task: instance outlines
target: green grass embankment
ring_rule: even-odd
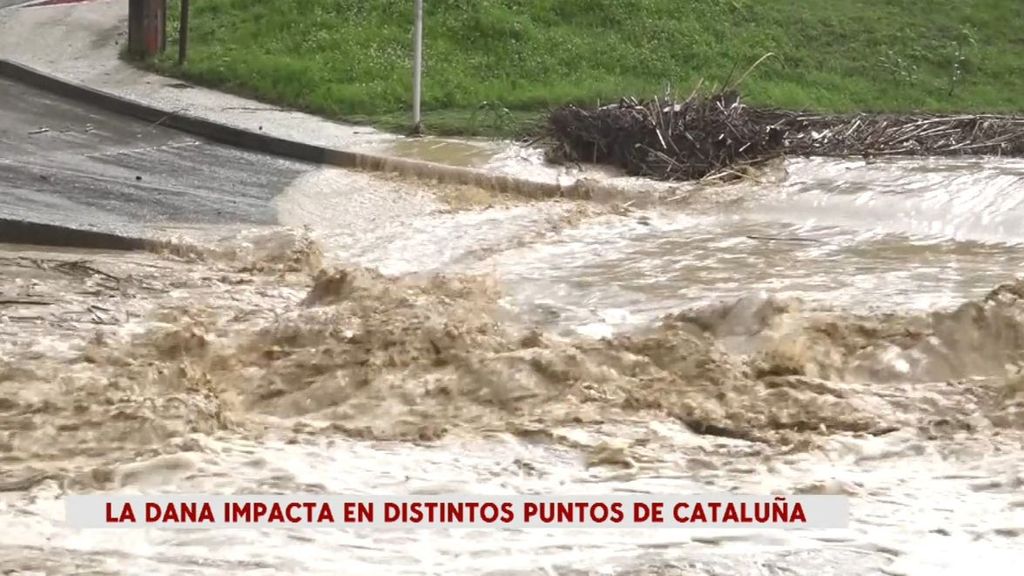
[[[424,119],[430,132],[449,134],[508,135],[524,129],[550,106],[614,101],[624,95],[650,96],[663,93],[668,85],[685,96],[702,77],[707,85],[737,77],[766,53],[772,53],[741,86],[748,103],[834,112],[853,111],[1024,112],[1024,4],[1019,0],[538,0],[425,0]],[[159,71],[197,83],[332,117],[395,129],[408,128],[411,87],[412,0],[200,0],[192,3],[190,55],[186,68],[176,67],[176,17],[169,24],[169,52],[154,64]]]

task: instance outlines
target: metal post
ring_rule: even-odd
[[[179,51],[178,62],[179,66],[183,66],[187,60],[188,42],[189,14],[190,0],[181,0],[181,7],[179,33]]]
[[[414,56],[413,99],[413,132],[418,133],[422,132],[420,101],[421,102],[422,49],[423,33],[423,0],[415,0]]]

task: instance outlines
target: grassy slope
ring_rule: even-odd
[[[510,124],[494,109],[476,110],[484,101],[511,110],[513,119],[533,116],[550,105],[607,101],[627,94],[645,96],[662,93],[668,84],[685,93],[702,77],[710,84],[741,73],[768,51],[779,55],[764,62],[742,85],[749,102],[833,111],[900,111],[918,109],[941,111],[1024,111],[1024,1],[1008,0],[426,0],[424,107],[427,126],[443,132],[505,132]],[[406,122],[411,83],[410,60],[412,0],[201,0],[193,2],[190,60],[184,71],[175,68],[173,38],[168,55],[156,64],[163,71],[203,83],[340,118],[368,120],[391,128]],[[958,41],[964,49],[963,75],[950,94]]]

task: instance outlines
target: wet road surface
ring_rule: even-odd
[[[186,134],[90,107],[0,78],[0,196],[0,217],[143,236],[159,226],[223,224],[259,225],[276,223],[277,219],[272,199],[299,175],[310,169],[310,165],[243,151],[201,140]]]

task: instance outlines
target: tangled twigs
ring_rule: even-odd
[[[819,115],[749,107],[741,103],[738,91],[732,90],[708,95],[696,92],[683,102],[624,99],[617,104],[589,110],[573,106],[558,108],[549,115],[548,136],[554,143],[548,155],[556,160],[610,164],[623,168],[630,174],[666,180],[692,180],[728,172],[734,166],[757,165],[782,155],[825,156],[948,155],[995,155],[1024,156],[1024,117],[985,115],[942,116],[932,115]]]

